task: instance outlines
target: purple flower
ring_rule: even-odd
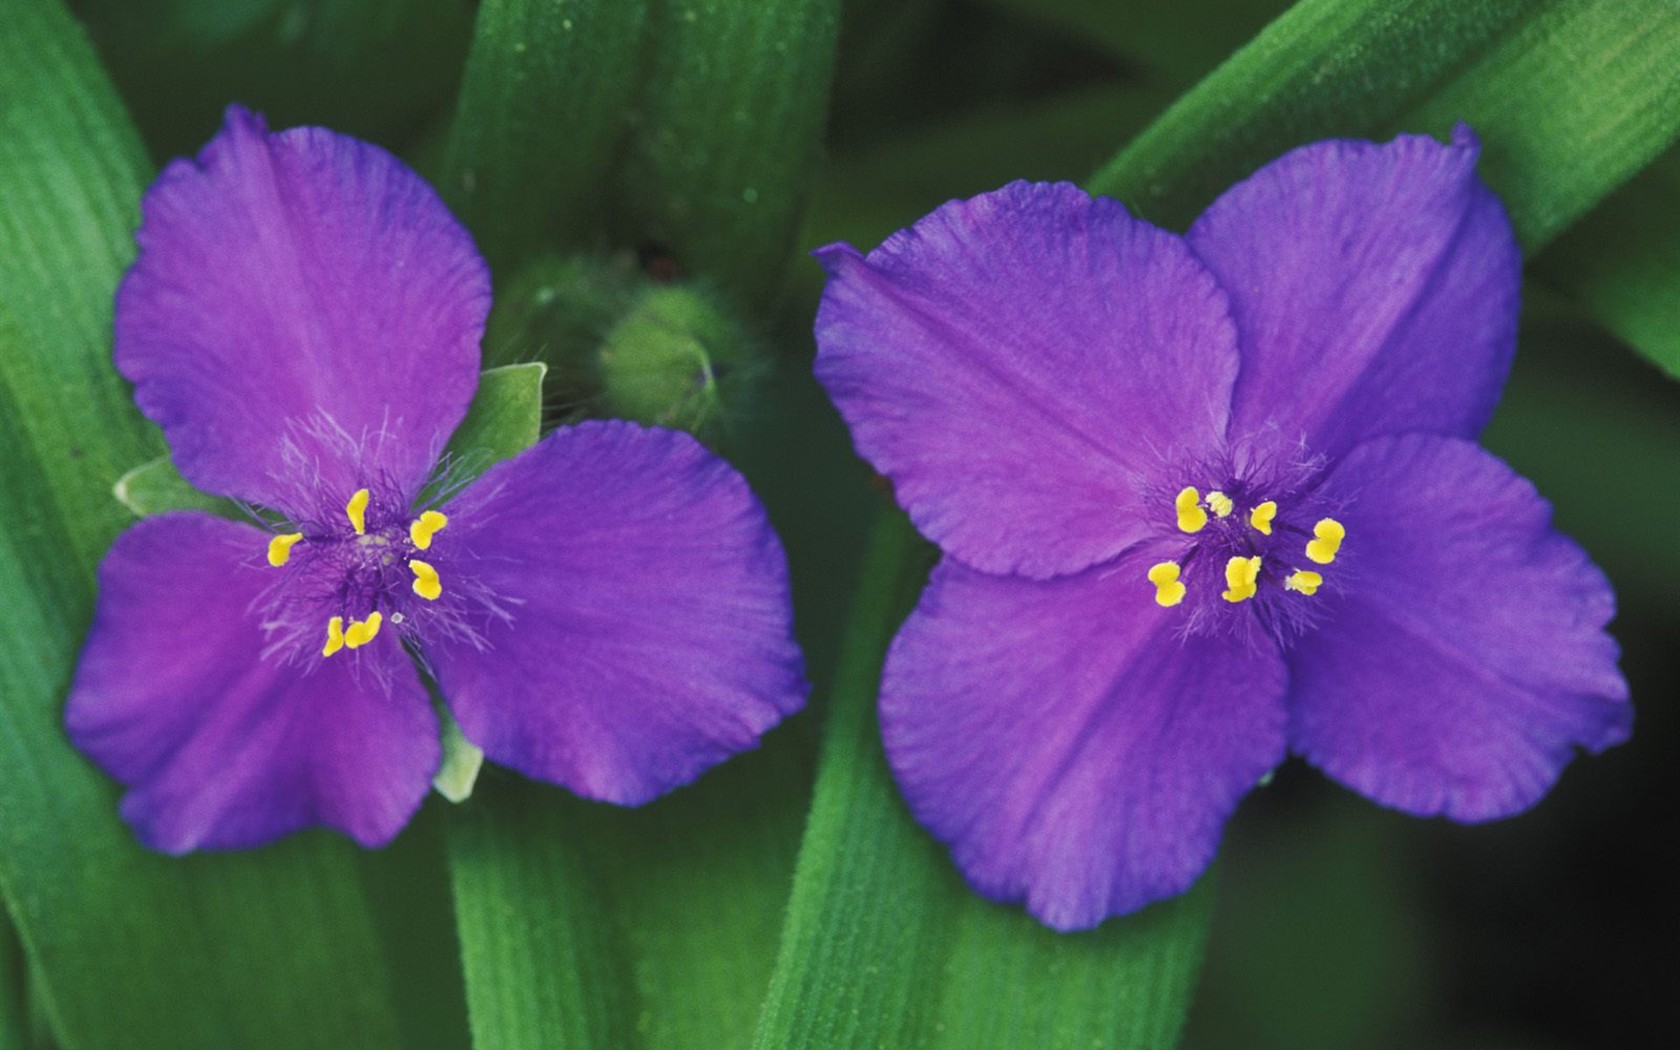
[[[1280,158],[1222,196],[1182,239],[1131,217],[1121,205],[1067,185],[1019,184],[941,208],[865,256],[842,244],[818,252],[831,277],[817,320],[818,374],[848,423],[860,453],[894,482],[899,501],[945,556],[888,654],[879,706],[887,756],[910,806],[983,896],[1017,902],[1054,928],[1083,928],[1186,889],[1209,863],[1235,803],[1291,751],[1370,799],[1410,813],[1478,822],[1519,812],[1540,799],[1579,746],[1596,751],[1626,739],[1632,715],[1607,624],[1614,596],[1582,550],[1549,527],[1549,509],[1529,483],[1474,443],[1500,392],[1514,348],[1520,257],[1502,207],[1475,175],[1477,142],[1461,127],[1448,147],[1425,137],[1316,143]]]
[[[269,134],[260,118],[235,107],[196,161],[170,164],[144,198],[139,257],[117,293],[115,357],[143,412],[162,426],[178,469],[199,488],[265,507],[266,528],[187,511],[146,519],[119,537],[100,569],[98,606],[65,713],[73,742],[128,788],[121,811],[147,845],[168,852],[252,846],[305,826],[330,825],[366,846],[386,843],[414,813],[440,760],[439,725],[414,657],[436,684],[467,738],[500,763],[589,797],[632,806],[650,800],[746,747],[804,700],[781,546],[742,478],[685,434],[608,421],[562,429],[461,489],[439,480],[439,455],[474,394],[490,291],[488,274],[468,235],[416,174],[381,149],[316,127]]]

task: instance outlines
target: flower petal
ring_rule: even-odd
[[[1549,527],[1549,508],[1529,484],[1497,459],[1468,442],[1421,434],[1374,440],[1358,447],[1337,467],[1326,486],[1352,503],[1341,516],[1347,537],[1316,601],[1326,601],[1321,629],[1301,641],[1291,655],[1291,746],[1336,780],[1385,805],[1416,814],[1443,814],[1464,822],[1519,813],[1542,797],[1579,746],[1597,751],[1627,739],[1632,715],[1614,641],[1602,630],[1614,613],[1614,598],[1603,576],[1575,544]]]
[[[260,117],[231,106],[222,130],[193,162],[179,160],[168,166],[143,199],[138,257],[118,292],[114,352],[119,370],[136,384],[136,403],[165,430],[178,469],[199,488],[301,513],[316,509],[283,481],[302,473],[286,459],[301,456],[322,486],[340,500],[372,478],[385,477],[410,494],[424,479],[473,396],[479,363],[479,342],[489,304],[489,276],[469,237],[430,188],[401,162],[380,148],[315,127],[269,135]]]
[[[1335,457],[1365,437],[1414,429],[1470,438],[1485,424],[1502,388],[1514,350],[1521,258],[1503,207],[1474,173],[1479,146],[1467,127],[1459,126],[1449,147],[1423,136],[1403,136],[1386,145],[1333,140],[1296,149],[1223,194],[1192,227],[1188,241],[1231,296],[1244,353],[1231,421],[1231,437],[1239,442],[1274,427],[1289,444],[1303,439],[1313,451]]]
[[[890,650],[881,695],[881,726],[889,761],[915,817],[951,848],[955,862],[978,892],[996,900],[1023,900],[1031,913],[1057,929],[1083,928],[1187,889],[1215,854],[1224,821],[1244,794],[1285,756],[1284,663],[1269,642],[1249,647],[1222,637],[1184,634],[1184,613],[1155,606],[1143,557],[1127,555],[1108,565],[1045,583],[980,573],[945,558]]]
[[[1143,507],[1144,478],[1159,474],[1163,459],[1199,459],[1223,435],[1236,368],[1235,336],[1224,295],[1177,237],[1132,218],[1117,201],[1090,197],[1072,185],[1017,182],[995,192],[947,204],[863,257],[844,244],[817,252],[831,276],[816,320],[817,375],[844,416],[860,454],[894,482],[898,499],[924,534],[975,568],[1042,578],[1072,572],[1108,558],[1146,535],[1145,513],[1171,515],[1171,507]]]
[[[786,564],[780,543],[743,478],[685,433],[616,422],[593,422],[557,431],[517,457],[494,467],[446,508],[450,522],[433,547],[447,593],[454,575],[506,615],[487,614],[468,636],[426,645],[440,685],[466,736],[493,760],[594,799],[637,805],[691,780],[721,760],[755,745],[760,735],[802,705],[806,690],[798,646],[793,642]]]
[[[121,811],[147,846],[169,853],[259,845],[298,829],[325,824],[367,846],[387,843],[419,807],[440,757],[436,717],[410,661],[392,632],[352,654],[299,666],[279,657],[265,658],[259,599],[271,579],[261,564],[266,532],[192,511],[145,519],[120,536],[101,565],[98,605],[65,712],[67,728],[75,745],[128,788]]]

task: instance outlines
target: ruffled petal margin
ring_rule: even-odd
[[[1354,141],[1326,141],[1294,150],[1227,191],[1194,223],[1187,240],[1231,297],[1244,352],[1231,421],[1231,438],[1239,443],[1276,428],[1286,443],[1304,442],[1313,452],[1336,457],[1366,437],[1415,430],[1465,437],[1477,436],[1496,404],[1514,353],[1520,286],[1520,253],[1503,207],[1474,172],[1480,146],[1462,124],[1448,146],[1424,136],[1403,136],[1383,145]]]
[[[559,430],[518,456],[491,469],[445,508],[451,521],[434,549],[446,592],[455,574],[500,614],[486,613],[467,636],[427,645],[426,654],[463,732],[493,760],[533,777],[562,784],[582,796],[625,805],[643,804],[756,743],[762,734],[803,704],[806,694],[801,655],[791,635],[791,610],[785,556],[763,510],[741,476],[685,433],[620,422],[593,422]]]
[[[1633,716],[1615,642],[1603,629],[1615,613],[1611,587],[1579,547],[1550,527],[1550,509],[1530,485],[1499,460],[1469,442],[1426,435],[1376,439],[1350,452],[1327,481],[1327,489],[1350,505],[1340,516],[1348,534],[1335,564],[1323,570],[1347,583],[1319,594],[1327,602],[1323,624],[1291,651],[1291,747],[1339,782],[1382,804],[1416,815],[1441,814],[1467,823],[1511,815],[1530,807],[1548,790],[1579,747],[1596,752],[1627,739]]]
[[[945,205],[865,256],[842,244],[816,253],[831,275],[816,319],[817,375],[849,425],[859,453],[887,477],[918,528],[947,552],[980,569],[1043,578],[1079,570],[1111,557],[1149,533],[1151,515],[1171,526],[1171,506],[1146,507],[1142,501],[1165,461],[1204,459],[1225,430],[1236,367],[1235,334],[1225,296],[1179,238],[1131,217],[1117,201],[1091,197],[1072,185],[1017,182],[991,193]]]
[[[410,660],[392,631],[356,652],[302,665],[262,655],[266,642],[258,599],[270,582],[261,563],[268,535],[253,527],[189,511],[144,520],[119,537],[100,567],[98,603],[66,709],[66,729],[77,747],[128,788],[120,810],[146,846],[169,853],[257,846],[301,828],[323,825],[342,831],[363,846],[384,845],[406,824],[423,799],[440,758],[437,720]]]
[[[1237,801],[1285,756],[1284,664],[1269,642],[1250,648],[1222,637],[1184,635],[1186,611],[1155,606],[1143,559],[1130,555],[1084,573],[1045,582],[982,574],[947,557],[936,569],[923,597],[889,650],[880,703],[882,733],[891,767],[915,818],[951,848],[954,860],[976,891],[997,901],[1025,901],[1028,911],[1055,929],[1086,928],[1188,888],[1212,860],[1226,819]]]
[[[260,117],[231,106],[222,130],[193,161],[175,160],[143,198],[138,258],[122,283],[116,301],[115,358],[118,369],[136,384],[136,402],[164,431],[178,469],[199,488],[304,515],[317,509],[313,496],[294,487],[306,477],[338,502],[374,478],[414,495],[474,395],[490,292],[488,271],[469,237],[430,188],[399,160],[375,146],[316,127],[269,134]]]

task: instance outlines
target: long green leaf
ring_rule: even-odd
[[[1303,0],[1186,96],[1103,169],[1091,183],[1093,190],[1120,197],[1154,220],[1181,228],[1224,187],[1294,145],[1340,135],[1381,137],[1403,130],[1446,133],[1456,121],[1468,121],[1481,132],[1486,146],[1481,172],[1506,201],[1525,247],[1536,249],[1649,161],[1680,133],[1680,6],[1665,0],[1424,0],[1400,5],[1381,0]]]
[[[1673,149],[1644,170],[1533,260],[1529,271],[1542,282],[1570,296],[1605,327],[1676,379],[1680,379],[1680,231],[1680,153]]]
[[[128,517],[110,492],[122,471],[162,450],[155,432],[139,418],[109,363],[110,302],[118,276],[128,258],[146,166],[137,141],[78,31],[59,5],[38,0],[0,0],[0,442],[7,455],[0,496],[10,515],[0,534],[0,603],[7,611],[6,638],[0,645],[0,885],[58,1038],[67,1048],[163,1044],[175,1047],[380,1045],[395,1033],[385,976],[351,849],[343,843],[309,835],[254,854],[169,860],[143,851],[117,817],[115,787],[70,748],[59,722],[61,705],[91,611],[95,562]]]
[[[778,291],[799,219],[826,112],[838,27],[838,0],[656,0],[652,32],[657,49],[639,100],[639,120],[627,160],[622,204],[631,214],[634,235],[664,243],[684,271],[709,279],[742,304],[759,304]]]
[[[905,519],[895,513],[877,524],[836,678],[813,802],[776,970],[756,1038],[759,1048],[908,1046],[991,1047],[1169,1046],[1182,1021],[1202,953],[1211,903],[1208,879],[1191,893],[1086,934],[1056,934],[1018,911],[984,902],[963,886],[946,853],[914,824],[898,797],[880,748],[873,703],[886,644],[919,588],[929,557]]]
[[[647,13],[645,0],[486,0],[480,7],[460,98],[450,132],[440,189],[460,218],[470,227],[500,277],[545,238],[561,232],[577,238],[601,223],[611,153],[622,134],[639,78]]]

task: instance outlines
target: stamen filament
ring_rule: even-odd
[[[1171,607],[1181,603],[1186,593],[1186,585],[1179,581],[1180,567],[1178,563],[1171,561],[1163,561],[1152,566],[1147,573],[1148,580],[1156,586],[1155,602],[1162,607]]]
[[[273,567],[280,567],[285,565],[289,559],[292,547],[303,538],[303,533],[297,533],[279,534],[272,537],[267,548],[267,560],[269,565]]]
[[[346,515],[356,534],[361,535],[365,534],[365,514],[370,498],[369,490],[365,488],[360,488],[352,495],[346,506]]]
[[[1316,563],[1326,565],[1333,562],[1345,536],[1345,528],[1333,518],[1324,518],[1317,522],[1314,528],[1315,539],[1307,543],[1305,551],[1307,557]]]
[[[1272,535],[1272,523],[1276,516],[1278,509],[1276,501],[1265,501],[1255,506],[1250,513],[1249,522],[1252,527],[1264,535]]]
[[[442,594],[442,588],[438,573],[432,565],[419,559],[411,559],[407,563],[416,576],[411,588],[417,595],[429,601],[435,600]]]
[[[1178,493],[1175,502],[1178,529],[1186,533],[1196,533],[1206,526],[1208,519],[1207,514],[1199,505],[1200,494],[1196,488],[1187,486]]]
[[[1225,571],[1228,589],[1222,592],[1222,596],[1227,602],[1237,603],[1254,597],[1257,591],[1257,583],[1262,561],[1259,555],[1246,558],[1239,556],[1232,557],[1228,560]]]

